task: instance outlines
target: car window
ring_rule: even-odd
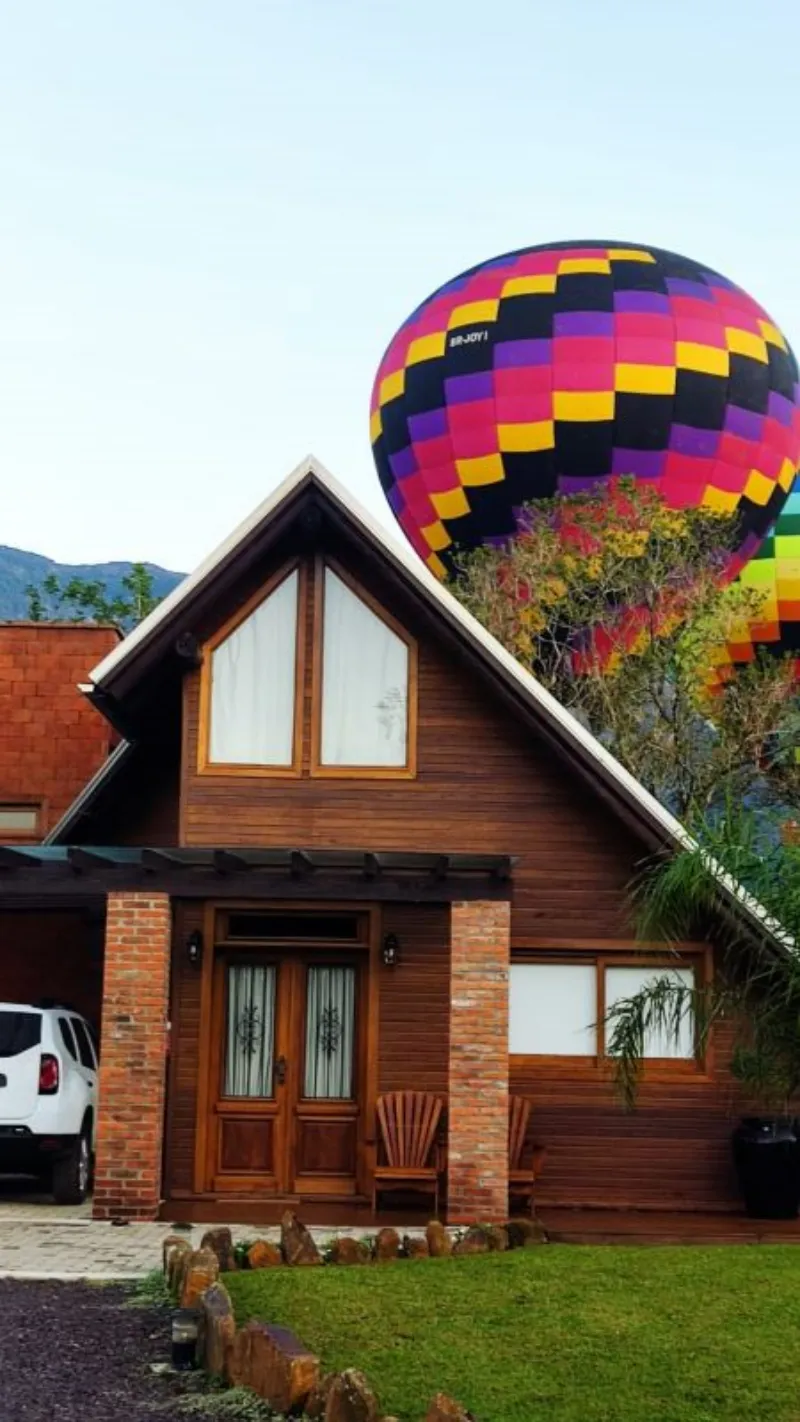
[[[78,1051],[70,1022],[66,1017],[59,1016],[58,1021],[59,1028],[64,1045],[70,1057],[76,1062],[78,1061]]]
[[[91,1023],[84,1021],[84,1025],[88,1034],[94,1052],[95,1060],[99,1064],[99,1047],[98,1038],[95,1030]]]
[[[96,1066],[94,1055],[89,1037],[84,1024],[81,1020],[73,1018],[72,1023],[77,1041],[81,1064],[88,1069],[94,1071]]]
[[[38,1045],[41,1040],[41,1017],[40,1013],[0,1010],[0,1058],[9,1058],[20,1054]]]

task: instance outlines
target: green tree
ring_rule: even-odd
[[[712,922],[722,951],[720,967],[711,983],[692,986],[665,976],[615,1006],[608,1015],[609,1045],[617,1087],[628,1109],[634,1108],[640,1083],[646,1035],[652,1030],[677,1043],[682,1023],[694,1017],[701,1052],[714,1025],[722,1016],[730,1019],[735,1033],[730,1068],[747,1093],[767,1108],[786,1113],[800,1093],[800,839],[786,826],[777,834],[775,824],[754,811],[729,805],[723,815],[698,827],[693,846],[650,867],[634,888],[634,906],[640,938],[678,943],[707,933]],[[749,897],[743,911],[731,912],[730,902],[719,886],[722,873],[741,898]]]
[[[800,796],[800,772],[795,749],[800,738],[800,703],[790,661],[763,655],[733,675],[724,648],[761,609],[760,596],[723,578],[738,533],[735,519],[707,508],[671,510],[653,488],[624,478],[594,492],[531,505],[525,512],[525,528],[507,547],[484,547],[461,558],[451,589],[476,617],[663,802],[682,818],[704,814],[728,793],[755,794],[767,802]]]
[[[26,588],[29,619],[38,622],[63,620],[79,623],[90,622],[115,624],[128,631],[150,613],[160,600],[155,594],[153,575],[143,563],[134,563],[121,580],[122,594],[110,595],[105,582],[74,577],[62,582],[54,572],[46,575],[38,585],[32,584]]]

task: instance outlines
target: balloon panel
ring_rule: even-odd
[[[736,664],[753,660],[756,647],[763,647],[780,654],[790,654],[795,658],[796,672],[800,676],[800,476],[797,476],[789,496],[779,516],[774,529],[739,575],[741,583],[756,590],[763,600],[759,620],[747,628],[746,635],[729,647],[730,660]]]

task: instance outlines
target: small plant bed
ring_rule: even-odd
[[[800,1251],[781,1247],[644,1248],[603,1246],[579,1248],[559,1247],[348,1268],[270,1269],[224,1274],[240,1326],[252,1318],[278,1322],[292,1329],[331,1371],[357,1367],[365,1373],[385,1410],[403,1422],[418,1422],[437,1388],[459,1399],[482,1422],[594,1422],[737,1422],[763,1416],[773,1422],[795,1422],[798,1416],[796,1342],[800,1319]]]

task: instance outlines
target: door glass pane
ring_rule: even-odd
[[[227,1000],[224,1085],[223,1094],[229,1097],[272,1097],[273,1091],[274,1031],[276,970],[273,965],[228,964],[227,969]]]
[[[308,968],[307,988],[305,1070],[303,1094],[305,1098],[351,1099],[353,1094],[353,1075],[355,1008],[355,968],[346,966],[326,967],[313,966]]]

